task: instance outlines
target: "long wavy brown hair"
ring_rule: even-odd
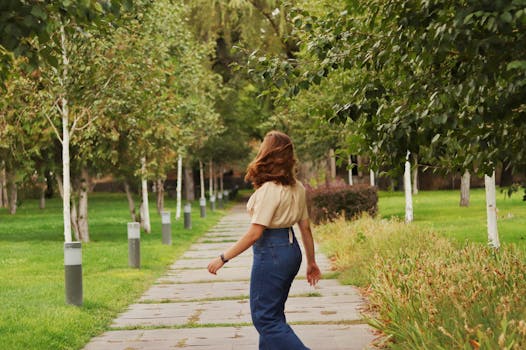
[[[293,185],[296,183],[295,172],[295,167],[296,161],[294,153],[294,147],[292,141],[288,135],[278,131],[270,131],[265,136],[256,157],[248,166],[245,181],[250,181],[256,189],[266,182],[271,181],[284,185]]]

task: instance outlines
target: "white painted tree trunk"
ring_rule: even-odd
[[[201,160],[199,161],[200,177],[200,198],[203,199],[205,198],[205,190],[204,171],[204,167],[202,162]]]
[[[143,224],[144,231],[147,233],[151,233],[151,229],[149,209],[148,196],[148,192],[146,174],[146,158],[142,156],[141,161],[142,176],[141,183],[142,201],[141,205],[142,209],[141,216],[141,220]]]
[[[496,191],[495,178],[495,173],[493,170],[492,176],[485,175],[486,208],[487,208],[487,225],[488,239],[489,245],[495,248],[499,248],[500,246],[497,223]]]
[[[352,172],[353,166],[351,156],[348,156],[348,179],[349,185],[353,186],[353,177]]]
[[[373,187],[375,186],[375,174],[374,170],[370,169],[370,186]]]
[[[71,227],[71,210],[70,206],[71,196],[70,165],[70,137],[69,110],[68,101],[66,97],[67,82],[68,76],[69,60],[67,55],[66,42],[66,35],[63,25],[60,29],[61,37],[62,65],[62,75],[59,79],[62,89],[62,95],[60,99],[60,108],[62,123],[62,153],[63,173],[62,177],[63,183],[63,208],[64,236],[67,243],[72,242]]]
[[[414,161],[414,166],[412,171],[413,173],[413,178],[412,187],[413,195],[417,195],[419,191],[418,186],[418,163],[416,155]]]
[[[127,181],[124,181],[124,187],[127,198],[131,220],[132,222],[136,222],[137,221],[135,204],[133,196],[130,190],[130,187]]]
[[[88,216],[88,202],[89,180],[90,182],[88,170],[84,167],[81,172],[81,176],[79,192],[79,198],[78,217],[77,221],[78,223],[79,237],[81,241],[86,242],[90,241],[89,233]]]
[[[408,151],[405,164],[404,179],[405,203],[405,223],[409,223],[413,221],[413,204],[412,197],[411,174],[411,166],[409,160],[409,153]]]
[[[176,205],[176,211],[175,220],[179,220],[181,216],[181,211],[182,189],[182,156],[179,155],[177,163],[177,184]]]
[[[470,202],[470,172],[466,169],[464,173],[461,178],[460,193],[460,206],[467,207],[469,206]]]

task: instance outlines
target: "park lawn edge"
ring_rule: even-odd
[[[56,222],[60,205],[50,200],[46,214],[39,215],[30,204],[25,204],[26,210],[19,210],[18,216],[0,216],[3,220],[0,230],[0,255],[9,266],[0,267],[1,276],[0,297],[3,307],[0,317],[0,348],[13,350],[22,349],[81,349],[91,338],[109,330],[113,319],[139,298],[169,267],[193,243],[217,223],[227,210],[207,211],[207,218],[199,218],[199,206],[194,204],[192,210],[192,230],[183,230],[182,219],[176,223],[172,218],[173,245],[162,245],[160,218],[154,207],[150,207],[152,218],[152,234],[141,233],[141,269],[129,269],[127,257],[128,252],[125,221],[114,226],[115,216],[127,215],[125,201],[114,202],[116,196],[108,194],[95,194],[90,198],[94,204],[90,204],[90,229],[93,241],[82,245],[84,304],[78,307],[65,304],[64,287],[63,246],[60,235],[50,237],[40,233],[27,236],[29,240],[18,239],[14,233],[21,229],[17,226],[30,227],[34,215],[35,227],[48,225],[43,216],[55,215],[51,221]],[[108,205],[120,208],[116,212],[109,209]],[[105,225],[111,233],[102,233]],[[167,210],[172,209],[167,202]]]

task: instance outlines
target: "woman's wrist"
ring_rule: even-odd
[[[223,263],[224,264],[228,262],[230,260],[226,258],[225,259],[224,253],[221,253],[219,257],[220,257],[220,258]]]

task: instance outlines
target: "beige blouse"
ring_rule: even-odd
[[[284,228],[289,227],[304,219],[308,219],[308,213],[306,203],[305,189],[302,183],[298,181],[292,186],[286,186],[269,181],[265,183],[252,194],[247,204],[247,208],[248,212],[251,217],[251,223],[259,224],[271,228]]]

